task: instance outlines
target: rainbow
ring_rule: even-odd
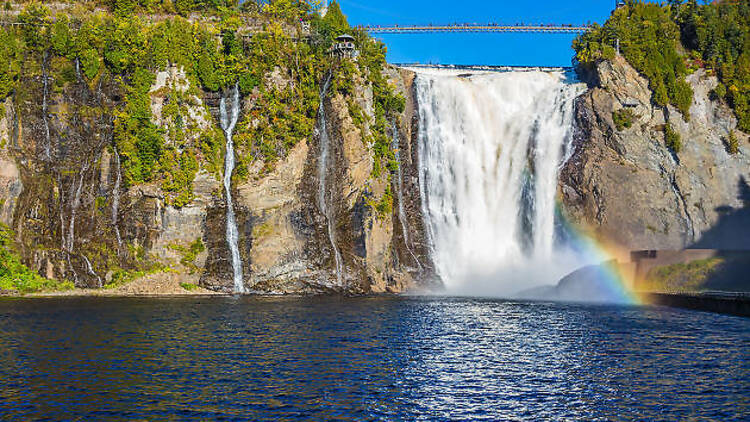
[[[634,290],[635,280],[635,273],[634,268],[630,263],[629,251],[596,240],[594,236],[577,226],[571,223],[566,219],[561,211],[561,203],[557,204],[559,219],[569,237],[568,242],[571,248],[588,262],[595,263],[601,263],[601,274],[600,281],[608,296],[618,303],[638,305],[646,304],[642,296]]]

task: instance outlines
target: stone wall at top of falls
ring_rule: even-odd
[[[672,106],[662,108],[652,104],[648,82],[620,56],[612,60],[599,63],[591,80],[590,89],[577,101],[575,121],[576,125],[575,152],[562,171],[559,190],[568,218],[605,244],[625,250],[700,248],[750,249],[750,219],[748,215],[750,168],[750,148],[747,135],[737,130],[736,118],[726,104],[711,97],[718,80],[701,69],[686,78],[695,93],[688,121]],[[679,134],[682,141],[682,149],[676,153],[667,148],[665,141],[665,128],[667,124]],[[633,112],[632,126],[618,128],[612,116],[626,108]],[[740,142],[737,154],[729,154],[727,144],[732,131]]]

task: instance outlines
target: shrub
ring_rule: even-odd
[[[730,131],[727,137],[726,144],[727,149],[728,153],[732,154],[733,155],[738,153],[739,151],[739,143],[736,135],[734,131]]]
[[[184,289],[190,292],[194,291],[198,289],[198,286],[192,283],[186,283],[184,282],[179,285]]]
[[[46,291],[51,291],[70,290],[74,288],[73,284],[68,281],[59,281],[47,279],[30,270],[27,266],[22,263],[21,259],[15,250],[12,243],[13,233],[7,226],[0,224],[0,290],[5,290],[16,291],[22,293],[32,293]]]
[[[719,82],[716,87],[712,92],[715,99],[723,99],[727,96],[727,91],[726,87],[723,83]]]
[[[191,274],[201,271],[195,264],[195,260],[199,254],[205,251],[205,246],[200,238],[186,246],[176,243],[169,245],[169,248],[181,255],[180,263],[187,268]]]
[[[629,109],[621,109],[614,112],[612,116],[613,120],[618,131],[621,131],[628,128],[632,127],[634,116],[633,112]]]
[[[670,149],[675,153],[679,153],[682,148],[682,142],[679,133],[674,130],[671,124],[667,123],[664,130],[666,146]]]

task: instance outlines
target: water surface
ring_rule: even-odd
[[[750,319],[674,309],[508,302],[489,300],[437,298],[375,298],[232,298],[122,299],[82,298],[54,299],[9,299],[0,301],[0,419],[109,420],[130,419],[317,420],[683,420],[687,419],[744,420],[750,415]]]

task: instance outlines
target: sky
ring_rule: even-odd
[[[529,1],[485,0],[464,0],[458,1],[436,0],[338,0],[351,25],[389,25],[467,23],[491,23],[505,24],[526,23],[582,24],[590,22],[604,23],[614,7],[615,0],[566,0],[562,1],[546,0]],[[570,66],[573,53],[571,46],[574,35],[566,34],[512,34],[492,33],[488,34],[436,34],[376,35],[388,45],[388,61],[392,63],[428,63],[478,65],[562,66]]]

